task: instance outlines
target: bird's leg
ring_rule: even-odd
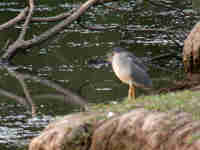
[[[128,98],[130,101],[132,98],[132,89],[131,85],[129,85]]]
[[[135,87],[133,85],[129,85],[128,99],[134,99],[135,101],[136,97],[135,92]]]

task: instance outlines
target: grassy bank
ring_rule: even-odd
[[[166,112],[170,110],[173,111],[178,111],[187,112],[191,113],[193,118],[196,119],[200,120],[200,92],[186,91],[182,91],[180,92],[175,92],[164,94],[155,95],[147,96],[141,96],[139,97],[135,100],[131,100],[125,99],[120,102],[112,102],[108,104],[101,104],[93,105],[91,106],[92,110],[97,111],[107,112],[122,113],[127,112],[136,108],[144,108],[148,110],[153,110],[157,111]]]

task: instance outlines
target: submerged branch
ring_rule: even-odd
[[[12,70],[12,71],[9,69],[7,69],[10,75],[16,78],[19,82],[24,92],[26,99],[26,100],[30,106],[31,108],[32,116],[36,116],[36,106],[31,97],[30,93],[26,84],[24,81],[24,80],[23,76],[17,73]]]
[[[3,95],[12,99],[14,99],[21,104],[25,105],[27,108],[31,108],[32,113],[32,117],[36,115],[36,106],[32,98],[29,91],[27,86],[25,82],[26,79],[29,79],[33,81],[44,85],[56,90],[57,94],[46,94],[36,95],[32,96],[34,98],[44,98],[55,99],[61,100],[67,103],[70,103],[78,105],[84,109],[85,110],[87,110],[87,102],[81,97],[67,89],[66,89],[55,83],[51,81],[35,76],[27,74],[20,73],[16,71],[12,70],[8,67],[3,66],[6,70],[7,68],[8,73],[12,76],[16,78],[19,82],[22,88],[26,98],[21,97],[14,94],[6,91],[2,89],[0,89],[0,95]]]
[[[57,84],[51,81],[44,79],[42,79],[36,76],[34,76],[27,74],[20,74],[22,75],[24,79],[29,79],[35,81],[33,82],[38,82],[44,85],[54,89],[58,92],[62,93],[65,96],[66,100],[67,100],[76,104],[80,105],[82,107],[86,107],[87,104],[85,100],[81,97],[73,93],[69,90],[64,88]]]
[[[26,99],[17,95],[14,94],[5,90],[0,88],[0,95],[2,95],[10,98],[14,100],[17,100],[15,101],[23,105],[27,108],[29,109],[30,108],[28,104],[27,103]]]

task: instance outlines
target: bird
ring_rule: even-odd
[[[107,61],[111,63],[112,64],[112,68],[116,76],[124,83],[128,84],[129,86],[128,95],[128,99],[136,99],[136,95],[135,91],[136,87],[138,87],[148,89],[152,88],[152,81],[147,73],[148,69],[141,60],[132,53],[128,51],[121,47],[114,47],[111,53],[107,54]]]

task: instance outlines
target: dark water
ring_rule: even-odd
[[[198,17],[194,13],[190,12],[192,6],[184,1],[175,1],[166,3],[164,8],[160,2],[159,5],[147,4],[148,5],[137,6],[134,0],[106,5],[119,8],[123,11],[118,11],[99,6],[92,8],[79,20],[88,26],[109,28],[107,30],[97,31],[88,30],[79,26],[76,22],[68,27],[59,34],[50,40],[42,44],[17,55],[13,61],[17,71],[23,73],[27,73],[53,81],[62,86],[85,98],[89,103],[96,103],[114,101],[119,101],[127,96],[127,85],[122,84],[114,75],[109,65],[101,61],[104,59],[108,51],[117,46],[121,46],[132,52],[137,56],[144,60],[148,60],[149,73],[153,81],[155,89],[163,88],[172,85],[172,80],[181,78],[182,74],[181,52],[185,36],[197,21]],[[24,149],[31,138],[37,136],[43,128],[57,115],[64,115],[80,109],[77,106],[65,103],[54,98],[38,99],[33,99],[37,104],[38,112],[38,116],[32,119],[29,112],[23,107],[12,100],[2,96],[0,96],[1,101],[0,106],[0,149]],[[67,11],[74,7],[77,7],[81,4],[76,1],[67,2],[63,1],[55,2],[50,0],[48,4],[44,3],[38,4],[35,15],[38,16],[42,13],[48,16]],[[15,2],[11,1],[0,2],[0,24],[15,16],[24,6],[23,2],[15,0]],[[5,69],[0,68],[0,87],[23,97],[23,92],[17,80],[9,75]],[[16,39],[21,29],[22,24],[18,24],[13,27],[6,30],[0,33],[0,47],[3,47],[8,39],[12,41]],[[55,90],[29,80],[27,80],[27,84],[32,95],[37,95],[45,93],[55,93]],[[25,38],[30,38],[39,34],[57,23],[33,23],[29,29],[29,35]],[[163,59],[157,59],[150,61],[151,59],[164,54],[171,54]],[[142,90],[138,90],[138,95],[148,94]],[[0,54],[4,53],[1,49]]]

